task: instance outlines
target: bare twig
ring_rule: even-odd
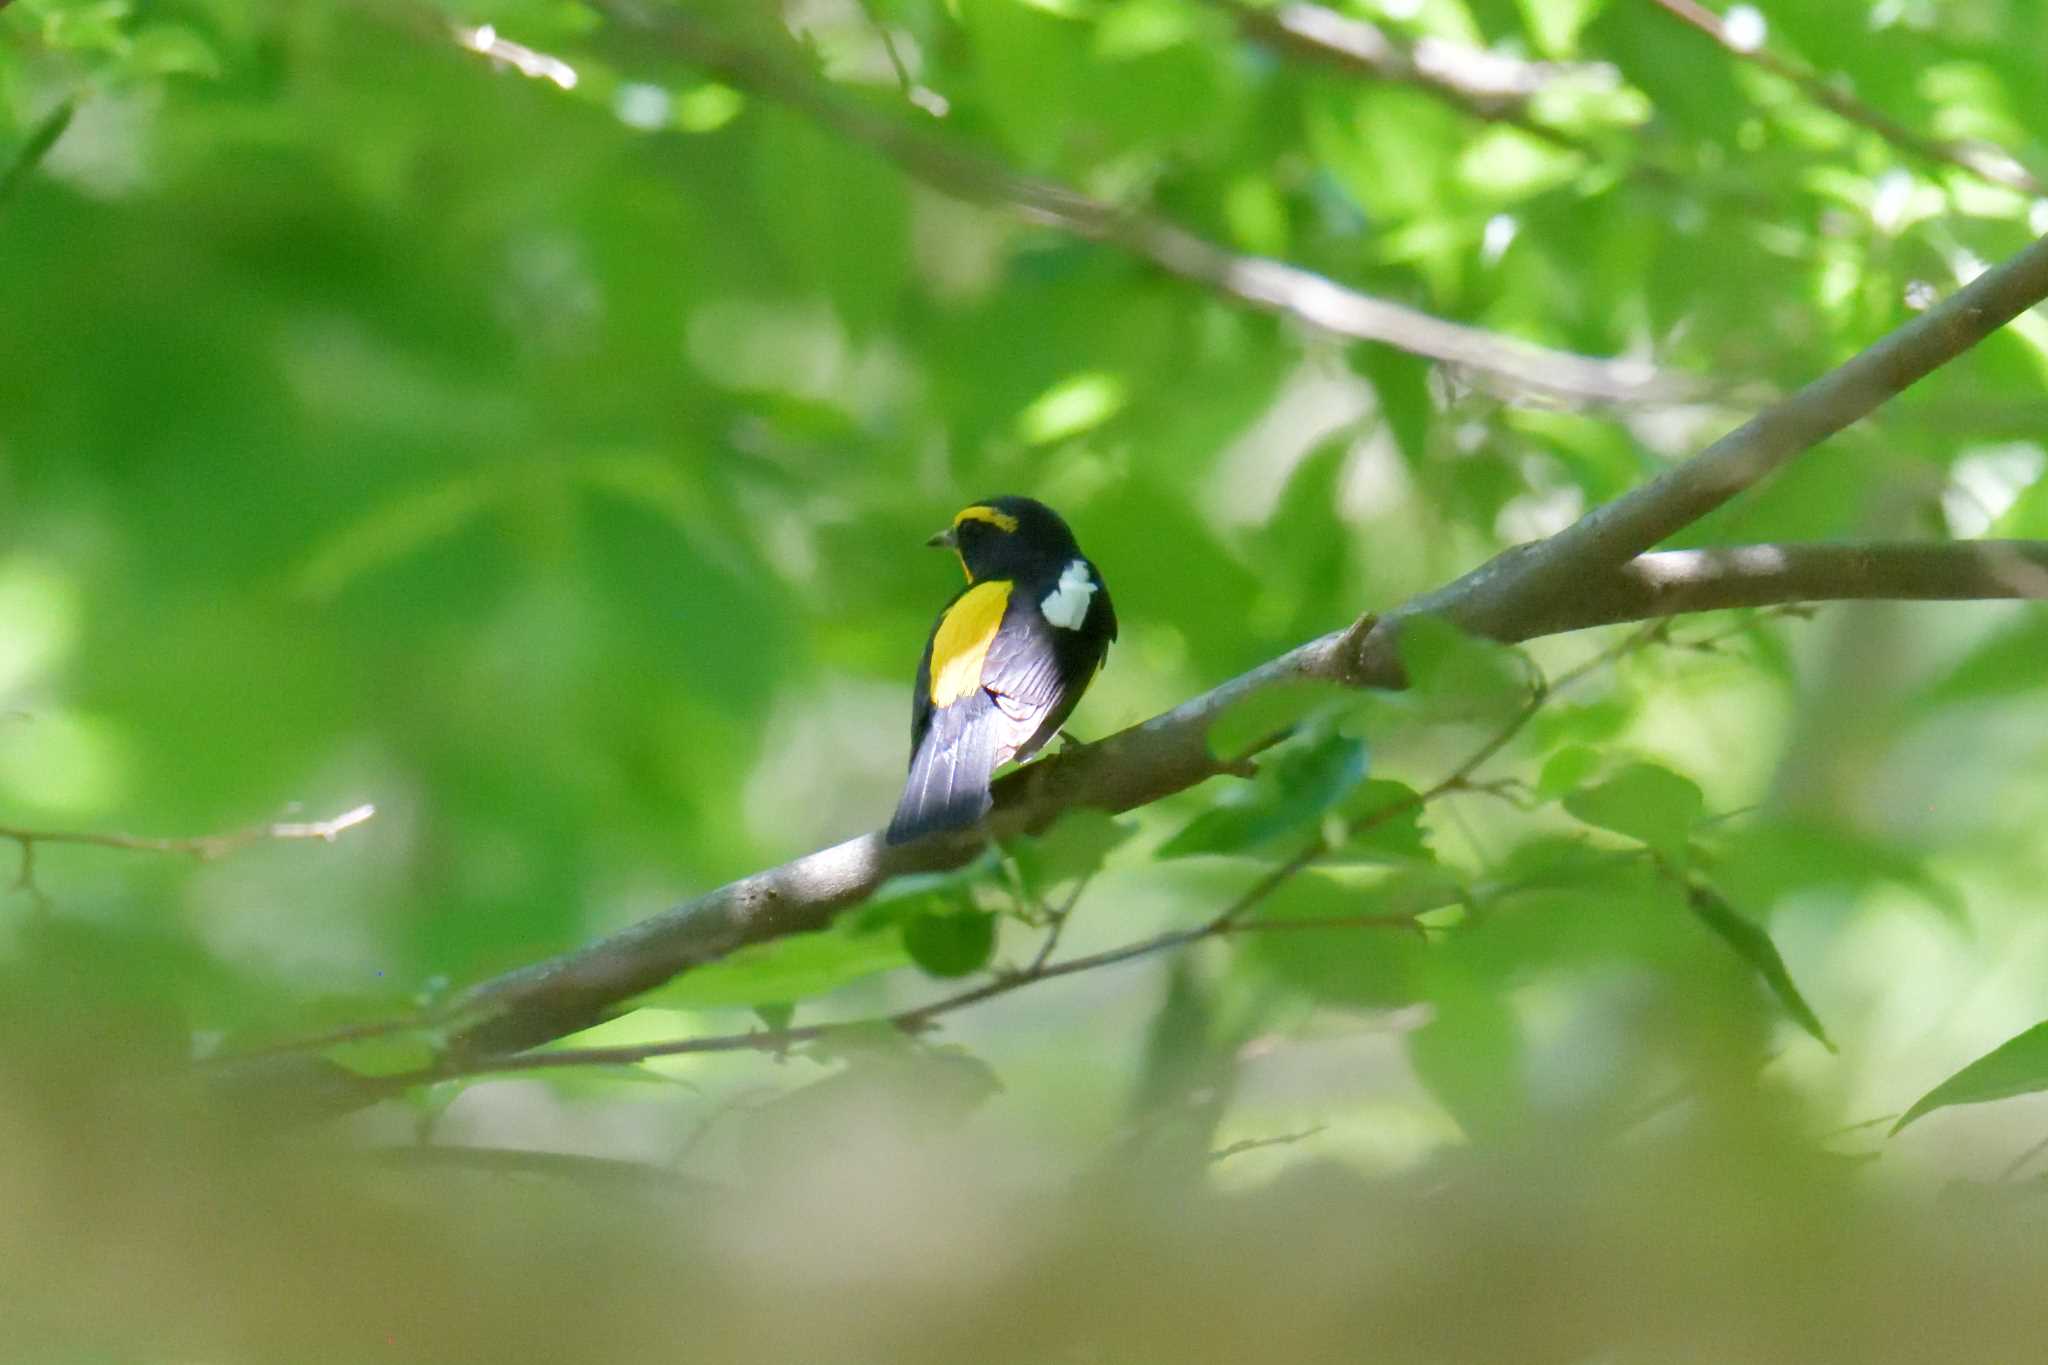
[[[1032,961],[1026,969],[1026,974],[1041,970],[1050,959],[1078,902],[1092,879],[1092,873],[1078,879],[1067,897],[1059,907],[1049,912],[1049,926],[1047,934]]]
[[[1209,1153],[1209,1160],[1213,1163],[1247,1152],[1270,1147],[1296,1144],[1316,1136],[1326,1130],[1326,1125],[1319,1124],[1304,1130],[1266,1137],[1239,1140]]]
[[[349,1155],[390,1168],[429,1171],[465,1170],[500,1175],[531,1176],[598,1184],[637,1194],[664,1192],[680,1197],[703,1191],[704,1184],[667,1168],[631,1160],[555,1151],[458,1145],[417,1144],[368,1148]]]
[[[316,839],[330,844],[345,832],[367,822],[376,814],[374,805],[365,803],[326,820],[310,822],[274,822],[220,834],[185,837],[157,837],[83,831],[48,830],[0,825],[0,839],[10,840],[25,848],[37,845],[67,844],[188,856],[204,861],[217,859],[256,842]]]
[[[1857,99],[1839,83],[1754,43],[1736,40],[1720,16],[1693,0],[1652,0],[1664,13],[1712,39],[1726,51],[1793,85],[1807,97],[1846,120],[1872,132],[1899,149],[1923,160],[1956,166],[1985,181],[2033,195],[2044,194],[2043,182],[2002,148],[1978,141],[1942,140],[1923,135]]]
[[[878,37],[898,82],[899,88],[906,97],[915,96],[917,85],[899,50],[893,33],[885,18],[876,11],[873,0],[859,0],[860,7],[869,26]]]
[[[427,1026],[428,1020],[416,1015],[343,1025],[316,1033],[297,1036],[200,1059],[202,1065],[236,1064],[250,1059],[288,1054],[321,1051],[343,1044],[379,1038]]]
[[[911,1034],[925,1032],[938,1018],[1041,982],[1124,963],[1223,935],[1265,931],[1266,921],[1239,921],[1239,917],[1313,860],[1313,855],[1290,860],[1270,871],[1219,915],[1193,928],[1165,932],[1118,947],[994,977],[980,985],[878,1018],[849,1022],[811,1024],[632,1045],[562,1049],[454,1060],[440,1067],[400,1076],[375,1078],[381,1087],[398,1088],[460,1076],[580,1067],[632,1065],[660,1057],[736,1051],[779,1051],[850,1028],[886,1025]],[[1407,927],[1413,916],[1333,918],[1322,926],[1334,930],[1364,927]],[[1310,927],[1290,920],[1273,923],[1282,931]]]
[[[2015,1157],[2002,1171],[1997,1179],[1998,1183],[2006,1183],[2015,1179],[2024,1169],[2045,1152],[2048,1152],[2048,1136],[2044,1136]]]
[[[375,806],[366,803],[322,822],[275,822],[221,834],[176,838],[150,837],[116,833],[52,830],[0,825],[0,840],[13,841],[19,849],[18,871],[10,889],[29,895],[37,912],[48,910],[50,899],[34,878],[37,850],[44,845],[74,845],[189,856],[202,861],[218,859],[258,841],[316,839],[331,843],[341,834],[367,821],[375,815]],[[403,1025],[377,1025],[357,1026],[387,1032]]]

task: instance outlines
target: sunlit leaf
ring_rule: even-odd
[[[1914,1102],[1891,1128],[1894,1134],[1925,1115],[1946,1107],[1994,1101],[2048,1090],[2048,1021],[2029,1028],[1965,1066]]]
[[[1304,720],[1354,706],[1358,701],[1357,691],[1332,683],[1303,678],[1260,689],[1229,705],[1211,724],[1206,738],[1211,753],[1221,760],[1230,761],[1243,756],[1259,744],[1280,738]]]
[[[1512,649],[1470,635],[1439,617],[1423,615],[1402,620],[1398,637],[1399,653],[1412,696],[1422,703],[1430,714],[1447,719],[1482,720],[1506,716],[1527,701],[1531,677]]]
[[[1424,948],[1413,931],[1373,921],[1389,912],[1389,904],[1370,891],[1328,874],[1310,871],[1294,877],[1256,908],[1239,949],[1244,961],[1291,989],[1334,1004],[1380,1008],[1410,1003],[1415,997],[1417,968]],[[1260,923],[1273,923],[1275,928],[1257,930]]]
[[[1206,853],[1244,853],[1288,833],[1304,833],[1364,778],[1367,748],[1360,741],[1332,735],[1317,742],[1280,751],[1260,766],[1258,778],[1228,801],[1201,814],[1159,848],[1157,857],[1173,858]]]
[[[1125,405],[1125,387],[1122,380],[1111,374],[1095,372],[1071,376],[1043,393],[1018,415],[1018,431],[1031,444],[1046,444],[1085,432],[1108,420]]]
[[[1424,805],[1418,791],[1404,783],[1381,779],[1365,780],[1335,808],[1347,827],[1344,837],[1331,852],[1334,858],[1397,863],[1431,860],[1432,856],[1422,824]]]
[[[1009,848],[1028,893],[1041,897],[1058,884],[1093,875],[1102,865],[1107,855],[1138,831],[1135,822],[1121,821],[1103,811],[1076,807],[1062,814],[1054,824],[1040,835],[1015,841]]]
[[[793,1003],[821,996],[877,973],[909,965],[911,957],[898,933],[859,930],[848,923],[819,932],[792,936],[741,949],[720,960],[692,970],[642,998],[642,1003],[678,1008],[747,1007]]]
[[[1565,795],[1577,787],[1604,763],[1604,757],[1599,751],[1584,745],[1569,745],[1556,751],[1546,760],[1536,783],[1535,790],[1538,796],[1551,799]]]
[[[1687,844],[1704,811],[1704,798],[1696,784],[1666,768],[1654,764],[1640,763],[1626,767],[1604,782],[1567,793],[1562,800],[1566,810],[1584,822],[1639,840],[1674,862],[1684,862]]]

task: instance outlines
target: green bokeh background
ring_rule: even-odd
[[[531,0],[453,7],[19,0],[0,11],[0,165],[62,104],[72,121],[0,206],[0,819],[23,828],[197,834],[378,806],[338,843],[264,843],[214,862],[47,845],[4,906],[12,973],[84,1004],[22,1016],[35,1035],[200,1051],[376,1014],[583,942],[725,880],[881,824],[900,781],[916,650],[958,571],[919,543],[968,499],[1015,490],[1059,506],[1113,586],[1126,634],[1073,725],[1089,737],[1144,719],[1362,611],[1392,605],[1643,481],[1741,419],[1736,401],[1605,410],[1497,392],[1393,350],[1342,344],[1014,212],[945,198],[848,138],[670,54],[599,8]],[[1558,780],[1533,811],[1470,795],[1431,806],[1422,849],[1290,890],[1296,913],[1332,913],[1425,879],[1473,899],[1425,942],[1367,933],[1236,942],[1029,991],[952,1020],[940,1040],[1004,1087],[961,1112],[1055,1169],[1190,1124],[1196,1149],[1316,1126],[1320,1135],[1216,1168],[1231,1188],[1325,1161],[1363,1178],[1444,1170],[1476,1150],[1623,1141],[1650,1115],[1735,1109],[1796,1146],[1877,1156],[1878,1183],[1991,1176],[2048,1125],[2034,1100],[1943,1114],[1887,1144],[1880,1127],[1816,1136],[1889,1113],[2048,1012],[2041,773],[2048,631],[2032,607],[1962,605],[1701,621],[1597,674],[1545,712],[1491,773]],[[829,83],[843,100],[994,161],[1453,320],[1587,355],[1635,357],[1750,393],[1810,379],[2048,227],[2048,201],[1902,151],[1637,0],[1428,0],[1348,9],[1397,35],[1559,63],[1529,113],[1565,143],[1247,41],[1226,6],[1167,0],[824,0],[689,11]],[[1680,541],[2048,535],[2048,321],[2033,313]],[[1843,8],[1806,0],[1769,10],[1768,43],[1930,137],[1985,139],[2048,166],[2048,4],[2011,0]],[[676,1088],[599,1076],[440,1087],[452,1138],[634,1155],[671,1152],[733,1105],[820,1104],[812,1083],[865,1075],[859,1050],[783,1062],[747,1055],[663,1064]],[[1804,1034],[1745,962],[1639,864],[1555,873],[1573,850],[1628,844],[1565,798],[1646,762],[1703,792],[1702,869],[1773,943],[1840,1051]],[[613,1039],[746,1027],[746,1003],[795,1004],[800,1019],[859,1017],[935,994],[880,916],[761,974],[611,1025]],[[1200,920],[1255,878],[1271,849],[1157,861],[1160,843],[1230,795],[1216,784],[1136,814],[1066,939],[1079,952]],[[1426,787],[1484,735],[1418,707],[1368,724],[1373,776]],[[573,68],[573,90],[466,51],[451,26],[484,24]],[[749,1138],[689,1146],[707,1172],[744,1166]],[[1554,674],[1608,641],[1572,638],[1532,650]],[[1024,961],[1036,938],[1006,919],[996,959]],[[1485,888],[1555,882],[1493,905]],[[899,89],[885,29],[920,96]]]

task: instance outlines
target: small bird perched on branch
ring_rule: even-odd
[[[919,664],[913,700],[912,747],[908,781],[885,836],[890,845],[927,834],[971,826],[990,810],[990,778],[1004,761],[1027,759],[1057,733],[1102,664],[1118,629],[1108,591],[1065,522],[1045,504],[1019,495],[989,498],[964,508],[927,544],[957,551],[968,583],[941,611]]]

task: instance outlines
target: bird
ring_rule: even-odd
[[[1005,762],[1027,760],[1057,733],[1104,662],[1118,628],[1108,589],[1063,519],[1046,504],[1022,495],[988,497],[964,507],[927,545],[955,550],[968,582],[943,608],[931,631],[918,667],[913,697],[909,775],[884,839],[893,846],[936,832],[970,828],[989,811],[991,774]]]

